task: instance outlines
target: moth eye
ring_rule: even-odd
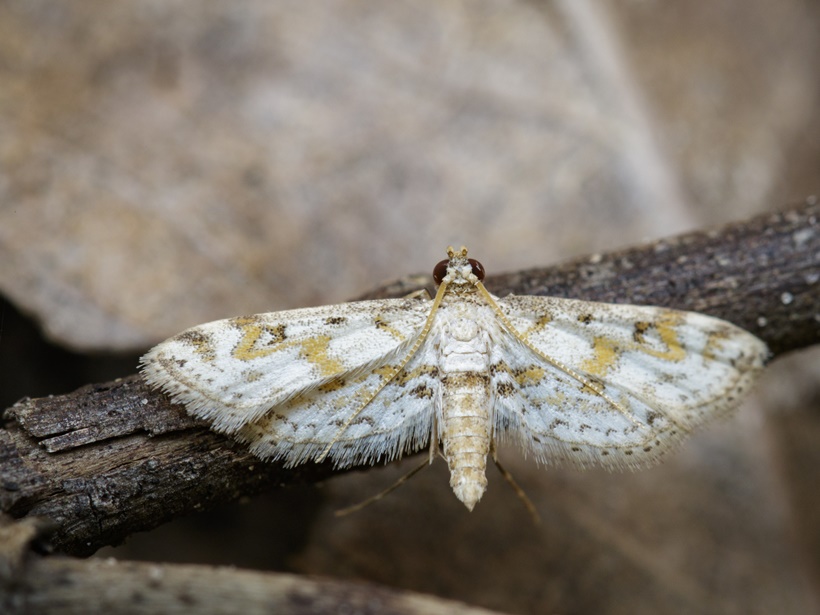
[[[434,267],[433,274],[434,282],[438,285],[440,284],[447,273],[447,268],[449,264],[449,260],[442,260]]]
[[[472,268],[472,273],[477,277],[479,281],[483,281],[485,274],[484,266],[478,261],[474,259],[467,259]]]

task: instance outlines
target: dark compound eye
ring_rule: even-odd
[[[469,262],[472,268],[472,273],[477,277],[479,281],[483,281],[485,275],[485,271],[483,265],[478,261],[474,259],[468,259],[468,263]]]
[[[447,268],[449,264],[449,260],[442,260],[434,267],[433,274],[434,281],[436,285],[440,285],[447,272]]]
[[[433,277],[436,284],[439,285],[447,274],[447,270],[450,262],[449,260],[441,260],[435,267],[433,271]],[[485,274],[484,266],[478,261],[474,259],[468,259],[469,265],[470,263],[472,273],[477,277],[479,281],[483,281]]]

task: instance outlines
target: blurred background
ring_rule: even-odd
[[[297,2],[68,1],[0,0],[0,406],[134,373],[138,356],[151,345],[193,324],[240,314],[345,301],[389,279],[430,271],[449,244],[466,244],[490,273],[536,266],[742,218],[806,198],[820,189],[820,5],[802,0],[688,3],[482,0]],[[415,462],[341,477],[319,487],[292,488],[165,526],[100,554],[153,560],[222,563],[378,582],[515,613],[809,612],[817,606],[820,571],[817,503],[804,495],[817,489],[815,444],[820,355],[816,351],[778,360],[738,416],[697,435],[682,451],[654,470],[626,475],[537,468],[509,450],[502,457],[536,504],[545,522],[535,529],[514,494],[491,468],[489,492],[471,515],[453,498],[440,462],[386,500],[338,521],[331,512],[385,488]]]

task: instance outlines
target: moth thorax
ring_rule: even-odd
[[[480,335],[480,328],[474,321],[462,318],[460,318],[450,324],[448,332],[455,340],[466,342],[474,339]]]

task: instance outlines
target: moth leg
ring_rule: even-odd
[[[435,458],[440,455],[439,448],[439,440],[438,431],[437,418],[434,413],[432,421],[432,427],[430,441],[429,460],[428,464],[432,464]]]
[[[433,298],[429,292],[426,288],[423,288],[412,292],[404,296],[403,299],[408,299],[425,298],[429,300]]]
[[[416,467],[406,474],[401,477],[389,487],[381,492],[355,505],[334,511],[335,516],[345,516],[362,509],[367,506],[381,499],[393,491],[406,482],[416,474],[426,467],[430,463],[426,458],[423,463]]]
[[[540,525],[540,518],[534,505],[521,487],[516,482],[510,472],[503,467],[498,460],[494,441],[491,444],[491,451],[492,459],[494,463],[503,477],[511,486],[528,511],[535,525]]]

